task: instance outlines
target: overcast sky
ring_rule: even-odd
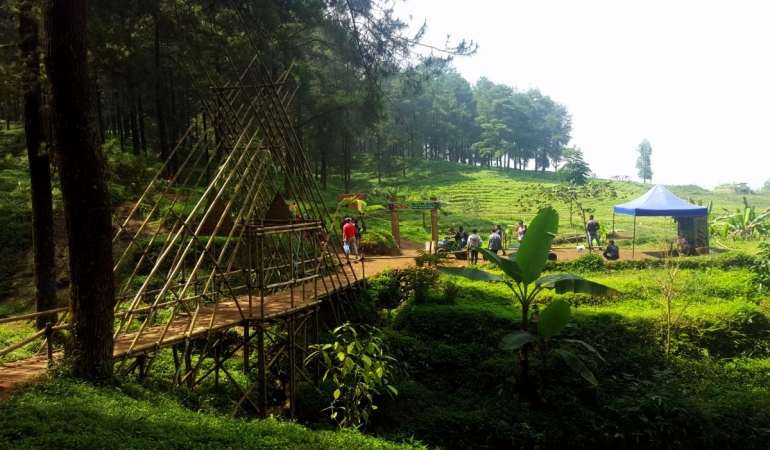
[[[472,85],[483,75],[492,81],[525,90],[534,87],[567,107],[573,118],[572,144],[581,148],[592,170],[601,178],[624,174],[638,181],[636,164],[638,146],[645,137],[651,142],[653,182],[670,185],[695,184],[709,189],[723,183],[744,182],[757,189],[770,177],[770,1],[648,0],[643,1],[545,0],[412,0],[395,4],[398,16],[418,27],[425,20],[428,24],[427,44],[442,45],[449,33],[453,42],[470,38],[481,45],[476,56],[455,59],[454,66]]]

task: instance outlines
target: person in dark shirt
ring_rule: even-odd
[[[469,236],[462,226],[460,226],[457,233],[455,235],[455,239],[457,248],[462,248],[466,246],[467,244],[468,238]]]
[[[609,260],[615,260],[619,259],[619,248],[615,244],[614,240],[610,239],[608,245],[604,251],[603,254],[604,257]]]
[[[588,236],[588,245],[589,249],[593,249],[593,244],[594,240],[601,251],[601,244],[598,232],[600,228],[600,224],[594,219],[594,215],[592,213],[589,217],[589,220],[586,225],[586,229]]]

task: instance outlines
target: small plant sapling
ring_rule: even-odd
[[[371,411],[378,409],[374,402],[375,396],[383,391],[391,395],[398,395],[397,389],[391,384],[396,359],[385,354],[381,340],[376,334],[376,329],[372,327],[359,327],[364,333],[360,333],[348,322],[332,330],[333,343],[310,345],[312,352],[306,359],[306,363],[317,357],[321,357],[327,368],[322,380],[330,378],[336,387],[331,404],[327,409],[331,411],[331,418],[335,420],[340,428],[356,427],[369,422]]]
[[[604,360],[601,356],[591,345],[579,340],[560,338],[555,337],[564,330],[568,324],[571,316],[571,310],[569,304],[562,300],[554,300],[540,313],[537,322],[531,322],[536,327],[531,327],[530,331],[518,330],[508,334],[500,341],[499,348],[503,350],[516,350],[531,343],[535,350],[542,354],[542,369],[540,383],[540,394],[542,398],[546,386],[547,364],[550,353],[556,353],[562,356],[568,366],[593,385],[599,385],[592,373],[578,356],[565,348],[561,348],[561,343],[578,344],[599,359]]]

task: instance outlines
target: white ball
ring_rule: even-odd
[[[581,245],[578,245],[576,248],[578,252],[583,252],[585,250],[585,246]]]

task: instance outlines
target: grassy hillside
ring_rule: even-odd
[[[558,182],[555,172],[545,172],[506,170],[491,170],[442,161],[409,160],[405,178],[401,172],[379,178],[363,161],[353,176],[353,191],[367,193],[369,203],[385,205],[385,197],[370,195],[379,187],[397,187],[401,198],[432,192],[443,202],[439,218],[439,234],[445,234],[450,227],[464,226],[467,230],[476,226],[484,235],[494,224],[500,224],[505,228],[514,228],[519,218],[527,221],[537,213],[532,201],[538,194],[529,186],[534,183],[554,184]],[[612,227],[614,205],[630,201],[647,192],[653,185],[634,182],[611,182],[617,193],[617,198],[603,198],[591,199],[586,204],[607,229]],[[679,186],[665,186],[673,193],[683,199],[707,206],[712,201],[712,211],[722,213],[724,209],[732,211],[742,206],[743,196],[732,192],[710,191],[691,185]],[[652,218],[637,219],[637,235],[640,245],[657,250],[663,237],[676,237],[676,225],[671,218]],[[423,212],[400,212],[402,237],[420,241],[430,240],[430,219],[424,223]],[[632,234],[634,225],[632,216],[615,215],[615,229],[622,234]],[[562,217],[560,232],[566,234],[574,233],[574,228],[569,226],[569,205],[553,204]],[[747,195],[749,204],[762,210],[770,206],[770,192]],[[332,176],[332,182],[326,192],[328,205],[334,204],[338,193],[343,191]],[[389,212],[375,213],[371,223],[386,229],[390,228]],[[714,241],[715,246],[746,248],[742,243]],[[583,228],[578,219],[575,215],[575,227]]]

